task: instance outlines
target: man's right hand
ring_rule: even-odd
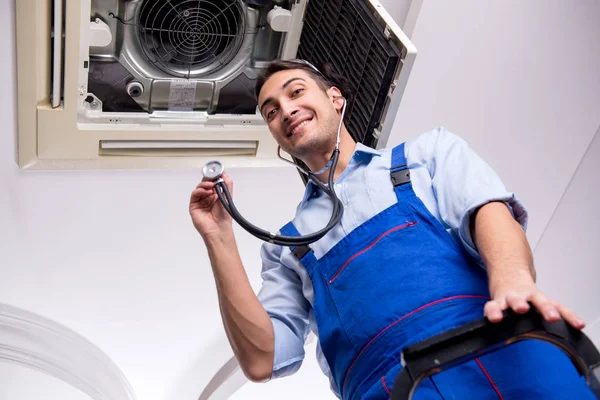
[[[195,227],[204,239],[212,236],[219,235],[225,232],[230,232],[232,228],[232,221],[231,217],[224,208],[217,196],[214,181],[203,180],[193,191],[190,199],[189,210],[192,221]],[[230,193],[233,197],[232,181],[225,172],[222,177],[225,182]]]

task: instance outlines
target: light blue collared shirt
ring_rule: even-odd
[[[477,208],[491,201],[505,201],[516,220],[526,229],[527,211],[513,193],[507,191],[497,174],[462,139],[440,127],[423,134],[404,145],[414,191],[430,212],[467,251],[483,267],[482,262],[470,233],[470,217]],[[304,342],[311,329],[319,337],[312,308],[314,293],[312,283],[305,269],[286,247],[265,243],[261,249],[263,264],[262,273],[263,283],[258,296],[272,320],[275,337],[275,352],[272,379],[292,374],[298,370],[304,358]],[[390,179],[391,149],[375,150],[358,143],[349,163],[334,185],[337,194],[344,206],[344,213],[340,222],[320,240],[310,245],[318,260],[342,239],[360,225],[396,202],[396,196]],[[307,234],[321,229],[330,218],[332,207],[330,198],[310,180],[293,222],[300,233]],[[318,343],[317,358],[322,371],[331,379],[331,373]],[[331,389],[339,396],[332,382]]]

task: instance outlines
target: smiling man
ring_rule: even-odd
[[[264,381],[296,373],[304,357],[304,342],[311,329],[318,336],[317,359],[335,394],[342,399],[386,399],[401,367],[399,356],[404,347],[484,316],[493,322],[501,321],[503,309],[510,308],[521,314],[529,310],[529,301],[551,322],[563,318],[579,330],[585,325],[576,314],[549,298],[536,287],[532,253],[525,235],[527,211],[513,193],[507,191],[495,172],[460,138],[439,127],[393,149],[375,150],[354,141],[340,118],[345,100],[351,96],[345,81],[328,67],[318,68],[300,60],[274,62],[257,81],[256,92],[260,109],[276,142],[287,152],[303,161],[321,182],[327,184],[327,164],[335,147],[340,124],[339,160],[335,170],[335,191],[345,207],[341,221],[323,238],[300,250],[267,243],[261,248],[263,285],[257,297],[251,288],[237,250],[230,218],[219,201],[212,182],[202,181],[192,193],[189,207],[192,220],[207,246],[217,286],[222,318],[231,346],[246,376],[253,381]],[[594,399],[568,358],[546,342],[523,341],[426,379],[416,392],[414,399]],[[328,222],[333,206],[320,186],[309,180],[293,220],[281,229],[283,235],[295,236],[316,232]],[[224,179],[231,191],[233,182],[225,174]]]

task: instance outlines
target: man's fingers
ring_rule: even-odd
[[[203,180],[195,187],[197,188],[201,188],[210,189],[214,188],[214,182],[212,181]]]
[[[500,322],[503,317],[503,312],[502,314],[503,309],[502,305],[499,301],[495,300],[490,300],[485,304],[484,309],[484,315],[490,322],[495,323]]]
[[[574,312],[567,307],[562,305],[547,298],[543,293],[540,292],[533,296],[531,300],[534,305],[548,322],[556,322],[562,318],[573,327],[577,329],[583,329],[585,326],[585,322]]]
[[[559,320],[561,316],[558,308],[556,303],[552,301],[541,292],[536,292],[530,299],[530,300],[538,311],[540,312],[546,321],[551,322],[555,322]]]
[[[222,177],[223,181],[224,180],[227,187],[231,195],[233,196],[233,183],[231,179],[227,174],[226,172],[223,172]]]
[[[199,208],[201,204],[210,204],[215,201],[216,194],[214,190],[214,182],[209,182],[203,181],[191,192],[190,199],[190,206],[195,205],[189,210]]]
[[[215,194],[213,190],[212,189],[198,188],[192,192],[192,197],[199,198],[207,197],[212,195]]]
[[[530,307],[527,301],[526,297],[516,294],[508,294],[506,297],[507,304],[515,313],[520,314],[524,314],[529,311]]]
[[[196,202],[211,195],[215,193],[214,190],[214,182],[210,181],[202,180],[196,187],[192,192],[190,198],[190,202]]]
[[[192,192],[191,196],[190,201],[197,201],[205,197],[213,197],[210,195],[216,195],[215,188],[215,182],[213,181],[207,180],[207,178],[203,178],[203,179],[196,187]],[[226,173],[222,173],[222,177],[231,195],[233,195],[233,183],[230,177]]]
[[[568,308],[562,305],[558,304],[557,307],[559,312],[563,319],[573,327],[577,329],[582,329],[585,327],[585,323],[582,318],[581,318],[574,312]]]

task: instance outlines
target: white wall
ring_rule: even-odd
[[[554,214],[536,250],[536,261],[540,270],[539,285],[545,288],[549,295],[577,310],[587,323],[586,333],[594,339],[598,347],[600,346],[600,266],[598,245],[600,241],[600,211],[598,207],[600,201],[600,128],[599,128]]]
[[[89,400],[89,396],[75,388],[53,377],[22,366],[4,362],[0,362],[0,399],[5,400],[21,400],[40,399],[45,398],[49,399],[72,400]]]
[[[401,28],[403,27],[408,15],[411,6],[412,0],[405,0],[401,1],[395,0],[379,0],[380,3]]]
[[[499,173],[509,188],[517,193],[530,209],[529,239],[536,245],[577,165],[600,123],[600,54],[597,50],[600,33],[597,17],[600,13],[600,0],[586,0],[567,2],[560,0],[494,1],[461,0],[449,1],[424,0],[413,39],[418,49],[416,62],[390,139],[391,143],[400,142],[436,125],[444,125],[467,140]]]
[[[15,109],[14,0],[0,0],[0,54],[8,54],[0,59],[0,118],[3,128],[0,143],[0,300],[54,318],[90,338],[121,366],[141,400],[167,400],[170,393],[189,393],[189,400],[194,399],[230,354],[223,337],[212,276],[201,240],[191,226],[187,213],[188,195],[201,176],[198,170],[45,172],[20,171],[15,163]],[[594,283],[598,281],[595,246],[599,238],[588,218],[571,218],[574,210],[581,210],[597,222],[592,206],[598,203],[598,179],[589,171],[598,169],[598,145],[594,144],[543,238],[544,231],[577,166],[600,123],[600,57],[598,53],[600,2],[596,0],[561,1],[531,0],[523,2],[465,0],[449,2],[425,0],[413,38],[420,52],[389,144],[395,144],[441,123],[468,140],[498,171],[511,190],[515,190],[531,210],[530,238],[536,249],[541,286],[592,320],[600,316]],[[233,171],[237,204],[247,218],[275,229],[290,218],[302,191],[301,180],[291,168]],[[281,398],[284,387],[287,398],[329,398],[324,378],[309,386],[304,378],[319,375],[311,346],[302,372],[284,381],[244,387],[236,398]],[[238,230],[238,243],[253,286],[259,289],[258,241]],[[14,386],[0,385],[0,400],[8,393],[27,393],[31,375],[14,368]],[[46,399],[71,398],[51,382]],[[589,307],[582,296],[594,296]]]

